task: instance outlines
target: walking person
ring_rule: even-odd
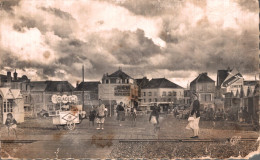
[[[104,129],[104,125],[106,114],[104,113],[108,110],[104,107],[106,106],[103,104],[101,99],[99,99],[99,105],[96,110],[97,114],[96,121],[98,125],[98,128],[95,128],[99,130],[100,129],[104,130],[102,129]]]
[[[193,118],[192,122],[191,120],[190,123],[190,127],[193,131],[194,136],[190,137],[193,138],[198,138],[199,132],[199,128],[200,112],[200,103],[198,99],[198,95],[194,93],[193,95],[193,99],[194,99],[191,106],[192,107],[191,114],[190,114]]]
[[[13,133],[16,137],[17,138],[16,130],[17,124],[17,122],[13,117],[12,113],[8,113],[7,116],[5,124],[7,126],[8,130],[8,135],[9,137],[11,130]]]
[[[125,110],[123,106],[123,102],[119,102],[121,103],[117,106],[116,110],[117,114],[117,119],[120,127],[121,125],[122,127],[121,121],[124,121],[125,119]]]
[[[134,102],[134,106],[131,108],[130,113],[131,120],[132,122],[132,126],[136,126],[136,121],[137,113],[138,103],[135,101]],[[137,105],[135,104],[137,103]]]
[[[149,122],[151,122],[154,126],[154,132],[156,133],[159,129],[159,117],[160,109],[157,105],[156,103],[155,103],[152,109],[152,111],[149,118]]]
[[[89,115],[89,127],[91,124],[91,122],[93,127],[95,123],[94,122],[96,115],[96,111],[92,105]]]

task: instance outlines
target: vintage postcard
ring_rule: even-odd
[[[260,159],[259,134],[260,125],[259,72],[260,65],[259,38],[259,1],[255,0],[0,0],[0,159],[47,159],[126,159]]]

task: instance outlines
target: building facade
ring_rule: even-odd
[[[117,103],[118,104],[121,102],[128,106],[133,106],[135,100],[136,102],[138,98],[138,87],[136,84],[134,79],[122,71],[122,69],[119,69],[119,70],[109,75],[110,74],[104,74],[102,79],[102,83],[98,85],[99,99],[101,99],[109,103],[109,106],[112,102],[112,101]]]
[[[138,87],[138,98],[139,104],[141,102],[141,98],[142,96],[141,91],[143,88],[144,87],[148,84],[149,80],[149,79],[146,78],[148,77],[142,77],[144,78],[136,79],[135,80]]]
[[[190,83],[190,89],[192,93],[196,93],[201,104],[205,107],[214,107],[213,104],[214,104],[215,88],[215,81],[210,78],[207,74],[208,73],[202,73]]]
[[[79,84],[77,84],[77,85],[73,92],[73,95],[76,95],[78,98],[78,103],[83,105],[83,102],[84,104],[83,109],[83,110],[88,111],[88,109],[92,106],[97,106],[99,104],[98,99],[98,85],[101,84],[99,81],[96,81],[92,82],[82,82]],[[83,101],[83,96],[84,98],[84,102]]]
[[[0,89],[0,123],[5,123],[7,116],[8,113],[11,113],[17,122],[20,123],[24,122],[24,103],[22,95],[19,89],[1,88]]]
[[[172,82],[167,79],[163,78],[159,78],[157,79],[153,79],[148,82],[147,85],[142,88],[141,93],[141,106],[145,109],[149,109],[149,105],[150,106],[154,103],[160,104],[160,105],[164,106],[164,109],[169,108],[167,107],[180,104],[184,104],[184,88]]]

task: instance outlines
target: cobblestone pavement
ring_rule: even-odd
[[[89,126],[89,122],[86,118],[81,124],[76,125],[75,130],[71,131],[62,129],[58,130],[52,123],[51,118],[41,119],[28,119],[25,123],[18,125],[17,131],[18,137],[11,136],[7,136],[7,131],[4,126],[1,129],[1,140],[19,140],[17,141],[36,140],[32,143],[3,143],[2,146],[1,155],[5,157],[26,158],[84,158],[88,157],[93,158],[103,158],[108,157],[114,147],[118,144],[118,140],[158,140],[165,139],[172,140],[189,139],[192,134],[191,130],[184,129],[187,124],[187,120],[180,120],[176,119],[171,115],[162,115],[160,118],[160,130],[156,135],[153,130],[153,125],[148,122],[148,115],[137,117],[136,126],[132,126],[130,121],[127,119],[120,127],[114,117],[106,117],[105,130],[96,130],[96,126]],[[235,127],[230,123],[226,122],[214,122],[200,121],[200,139],[213,139],[230,138],[235,136],[239,136],[242,138],[252,138],[257,139],[259,135],[256,131],[234,130]]]

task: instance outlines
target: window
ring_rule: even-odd
[[[173,92],[173,96],[176,96],[176,92]]]
[[[149,102],[152,102],[152,99],[149,99]]]
[[[154,101],[157,102],[157,98],[155,98]]]
[[[166,96],[166,92],[164,91],[163,90],[162,96]]]
[[[146,103],[146,99],[144,99],[143,102]]]
[[[169,97],[168,102],[171,102],[171,98],[170,99]]]
[[[172,96],[172,93],[170,92],[168,92],[168,96]]]
[[[157,96],[157,92],[154,92],[154,96]]]
[[[152,92],[149,92],[148,95],[151,96],[152,96]]]
[[[107,80],[106,78],[105,83],[108,84],[109,82],[108,78]]]
[[[200,99],[202,102],[210,102],[211,100],[211,94],[201,94]]]
[[[202,85],[201,84],[199,85],[198,86],[199,91],[202,91],[203,89]]]
[[[4,112],[13,112],[13,103],[10,101],[6,102],[4,102]]]
[[[146,92],[143,92],[143,96],[146,96]]]

